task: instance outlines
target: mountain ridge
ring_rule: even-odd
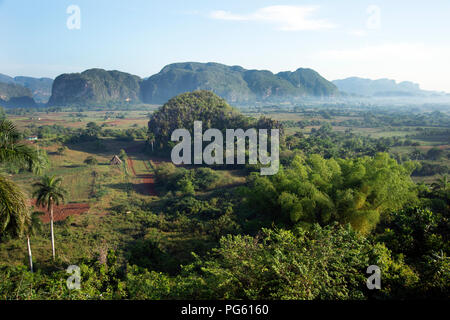
[[[119,71],[109,71],[102,69],[89,69],[79,73],[62,74],[56,78],[53,84],[52,93],[48,104],[51,106],[73,104],[135,103],[140,102],[152,104],[163,104],[173,97],[182,93],[200,90],[208,90],[233,103],[260,101],[272,101],[277,99],[298,98],[309,96],[325,97],[338,95],[338,88],[312,69],[300,68],[293,72],[287,71],[275,74],[267,70],[247,70],[240,66],[230,66],[218,63],[181,62],[164,66],[159,73],[143,79],[137,76]]]
[[[158,73],[143,81],[142,90],[144,103],[163,103],[172,97],[182,93],[198,90],[210,90],[230,102],[245,102],[276,99],[282,97],[288,97],[321,96],[319,97],[338,95],[338,90],[334,85],[312,69],[300,68],[293,72],[287,71],[275,74],[267,70],[249,70],[239,66],[230,66],[213,62],[204,63],[192,62],[182,62],[167,65]]]
[[[398,82],[394,80],[386,78],[375,79],[375,80],[366,78],[356,77],[347,77],[349,78],[333,80],[332,82],[338,87],[339,91],[352,95],[372,97],[384,97],[407,96],[423,96],[438,95],[443,94],[442,92],[422,90],[419,84],[408,81],[404,81]]]
[[[161,104],[182,93],[203,90],[211,91],[231,103],[276,102],[307,97],[333,97],[341,95],[365,97],[405,97],[443,95],[439,92],[422,90],[418,84],[408,81],[399,82],[385,78],[375,80],[357,77],[351,77],[329,81],[311,68],[299,68],[294,71],[285,71],[274,73],[268,70],[247,69],[237,65],[231,66],[214,62],[179,62],[166,65],[156,74],[143,78],[126,72],[96,68],[88,69],[79,73],[64,73],[55,78],[38,78],[19,76],[14,78],[0,73],[0,97],[4,106],[34,105],[33,98],[39,103],[44,103],[48,100],[47,106],[82,105],[102,105],[114,103],[138,103]],[[8,103],[11,98],[13,103]]]

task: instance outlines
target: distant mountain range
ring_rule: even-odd
[[[355,77],[351,77],[345,79],[332,81],[338,88],[340,92],[352,95],[360,96],[373,97],[418,96],[442,95],[444,93],[438,92],[421,90],[419,84],[407,81],[397,83],[395,80],[387,79],[382,79],[374,80]]]
[[[31,93],[30,89],[24,87],[24,86],[13,83],[8,83],[0,82],[0,106],[11,107],[35,107],[36,105]]]
[[[0,98],[3,100],[8,100],[8,102],[10,98],[19,98],[27,96],[31,96],[35,102],[40,103],[47,103],[52,93],[52,89],[53,79],[49,78],[36,78],[23,76],[11,77],[0,73],[0,84],[3,84],[0,88]],[[9,84],[9,86],[3,86],[5,84]],[[29,89],[24,91],[23,88]]]
[[[338,95],[337,87],[322,77],[314,70],[301,68],[294,72],[285,72],[274,74],[269,71],[247,70],[239,66],[228,66],[216,63],[204,63],[188,62],[186,63],[177,63],[166,66],[157,74],[144,79],[130,74],[117,71],[107,71],[100,69],[92,69],[79,73],[59,75],[54,82],[52,95],[49,101],[49,105],[92,104],[119,103],[129,102],[133,103],[140,102],[152,104],[162,104],[181,93],[199,90],[210,90],[227,100],[231,102],[248,102],[262,100],[269,100],[311,96],[323,97]]]
[[[78,105],[83,106],[134,103],[163,104],[173,97],[185,92],[200,90],[210,90],[231,103],[250,103],[258,101],[273,102],[300,99],[306,97],[331,97],[342,96],[375,97],[420,96],[442,95],[443,93],[421,90],[418,84],[410,82],[398,82],[387,79],[372,80],[355,77],[329,82],[313,69],[300,68],[293,72],[288,71],[275,74],[266,70],[248,70],[238,66],[232,66],[216,63],[185,62],[167,65],[159,73],[143,79],[135,75],[118,71],[108,71],[101,69],[90,69],[80,73],[63,74],[57,77],[54,81],[50,78],[12,77],[0,74],[0,105],[11,107],[27,107],[36,106],[35,102],[52,106]]]

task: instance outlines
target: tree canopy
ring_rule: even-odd
[[[354,229],[366,233],[374,229],[383,214],[393,210],[401,209],[404,204],[417,202],[417,191],[410,175],[415,166],[411,163],[399,164],[386,153],[380,153],[373,157],[365,157],[354,159],[325,159],[319,155],[302,156],[298,154],[287,167],[280,170],[279,174],[272,177],[262,177],[254,174],[249,178],[248,186],[244,188],[243,193],[248,210],[271,217],[274,221],[286,224],[309,224],[318,223],[325,225],[335,221],[345,224],[350,223]]]

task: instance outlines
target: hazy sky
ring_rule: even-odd
[[[389,78],[401,81],[407,80],[419,83],[423,89],[450,91],[450,0],[406,1],[400,0],[296,1],[264,0],[190,1],[159,0],[0,0],[0,72],[12,76],[21,75],[54,77],[64,72],[78,72],[94,67],[119,70],[147,77],[158,72],[166,64],[185,61],[218,62],[230,65],[240,65],[249,69],[266,69],[275,72],[307,67],[314,69],[330,80],[354,76],[370,78]],[[69,29],[67,25],[78,26],[75,11],[66,12],[70,5],[76,5],[80,10],[80,29]]]

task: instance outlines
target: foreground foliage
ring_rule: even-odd
[[[103,264],[98,261],[84,261],[81,265],[81,290],[68,290],[65,282],[69,275],[63,271],[31,274],[23,267],[1,267],[0,272],[0,298],[5,299],[115,299],[119,298],[140,299],[365,299],[372,298],[374,293],[367,290],[365,283],[367,265],[377,264],[383,272],[383,289],[375,294],[378,298],[399,298],[406,297],[420,289],[418,274],[401,260],[393,258],[390,251],[383,244],[375,244],[350,229],[336,225],[325,228],[315,225],[310,232],[300,228],[292,231],[277,229],[273,230],[265,229],[255,237],[236,235],[223,237],[218,248],[213,250],[204,258],[196,257],[194,262],[184,267],[178,275],[174,276],[129,265],[124,269],[118,268],[114,253],[109,251],[107,259]]]

